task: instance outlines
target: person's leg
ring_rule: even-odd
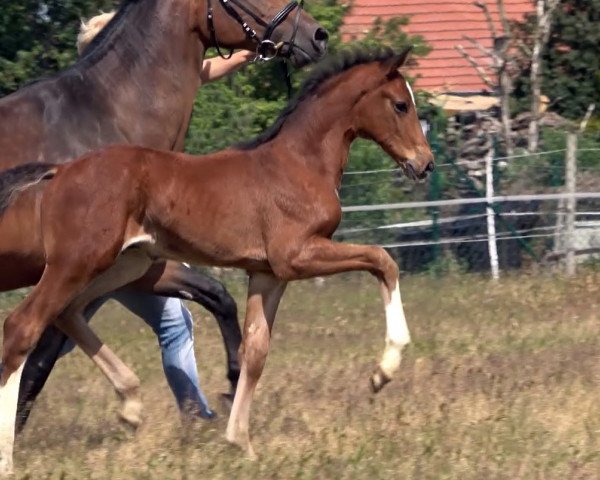
[[[194,350],[193,337],[193,322],[190,312],[179,299],[158,296],[148,294],[125,292],[116,292],[110,295],[133,313],[142,318],[153,330],[157,336],[161,350],[164,372],[170,387],[182,412],[195,414],[203,418],[212,418],[216,415],[209,408],[207,400],[200,387]]]

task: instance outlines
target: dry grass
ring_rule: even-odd
[[[401,287],[414,342],[407,350],[399,377],[376,397],[368,391],[367,378],[383,345],[384,321],[375,283],[368,275],[337,277],[320,288],[307,281],[289,286],[276,323],[270,356],[255,399],[252,421],[253,440],[261,459],[250,463],[224,441],[225,414],[213,423],[182,426],[160,368],[159,352],[151,332],[116,305],[107,306],[93,322],[98,332],[135,370],[142,379],[146,422],[136,434],[119,424],[115,416],[117,400],[105,381],[79,351],[61,360],[17,445],[18,478],[95,479],[185,479],[190,478],[329,479],[600,479],[600,445],[598,297],[600,275],[589,273],[570,281],[544,276],[515,276],[494,284],[482,277],[406,278]],[[226,389],[223,354],[216,326],[207,314],[194,307],[197,324],[197,350],[203,384],[211,402],[218,408],[218,393]],[[229,283],[239,301],[244,297],[241,283],[232,279]],[[15,299],[0,300],[0,309],[8,310]]]

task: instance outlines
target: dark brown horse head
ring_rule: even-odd
[[[374,140],[391,156],[411,179],[424,179],[434,168],[434,159],[417,115],[415,99],[409,84],[398,69],[404,64],[410,51],[410,46],[398,54],[392,55],[387,59],[371,65],[365,70],[365,74],[371,76],[371,81],[366,81],[364,85],[374,85],[360,99],[356,106],[356,130],[360,136]]]
[[[210,39],[213,46],[228,48],[243,48],[257,52],[259,58],[270,59],[277,55],[289,58],[294,66],[299,67],[320,59],[327,52],[328,33],[303,8],[303,1],[273,0],[206,0],[207,10],[200,12],[199,30]]]

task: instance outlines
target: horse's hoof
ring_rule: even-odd
[[[377,367],[376,371],[371,375],[370,380],[370,385],[372,393],[378,393],[385,385],[391,381],[391,378],[383,372],[383,370],[379,367]]]

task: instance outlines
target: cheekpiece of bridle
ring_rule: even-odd
[[[273,59],[279,54],[282,47],[287,43],[288,45],[288,52],[290,52],[294,43],[299,23],[300,15],[304,5],[304,0],[296,1],[292,1],[277,13],[269,23],[267,23],[249,8],[238,0],[219,0],[221,5],[228,15],[234,19],[242,28],[247,38],[257,43],[256,56],[254,61],[268,61]],[[284,22],[287,18],[296,9],[296,16],[294,20],[294,28],[291,36],[288,42],[281,42],[277,44],[271,39],[274,32],[279,25]],[[214,17],[212,5],[212,0],[208,0],[208,8],[207,19],[212,42],[220,56],[225,59],[230,59],[233,53],[232,48],[227,56],[223,55],[219,45],[214,24]],[[235,7],[247,14],[250,17],[260,26],[264,28],[264,34],[261,40],[257,33],[242,17]]]

